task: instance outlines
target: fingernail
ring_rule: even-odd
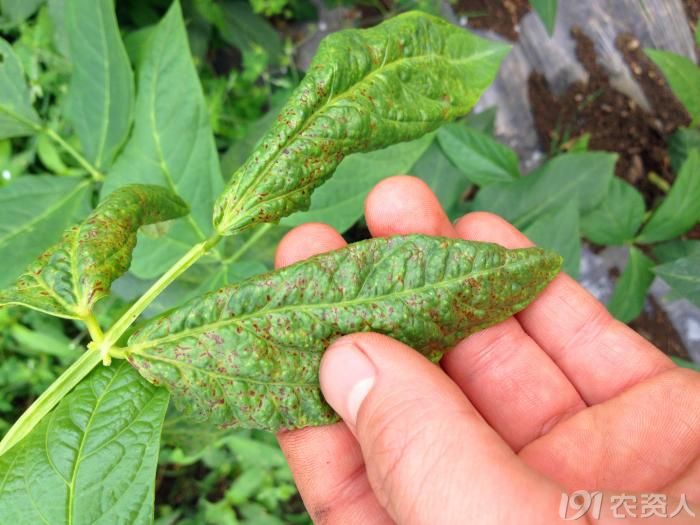
[[[347,424],[355,426],[360,407],[374,384],[376,372],[373,364],[362,351],[350,341],[341,339],[328,348],[322,360],[320,371],[320,383],[322,391],[326,400]]]

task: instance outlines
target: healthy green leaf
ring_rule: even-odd
[[[352,153],[374,150],[399,142],[415,139],[437,128],[444,122],[467,113],[494,78],[508,47],[481,39],[440,19],[417,12],[410,12],[396,17],[368,30],[347,30],[334,33],[323,40],[306,76],[283,109],[274,125],[248,160],[232,178],[216,205],[214,222],[220,234],[231,234],[261,222],[274,222],[291,213],[309,206],[311,192],[329,177],[344,157]]]
[[[669,263],[688,256],[695,253],[700,253],[700,240],[681,240],[677,239],[655,245],[654,244],[653,251],[654,256],[662,263]]]
[[[616,285],[614,292],[608,304],[608,309],[618,320],[627,323],[635,319],[642,312],[648,290],[652,283],[654,278],[652,271],[655,263],[637,248],[632,246],[630,250],[628,262]]]
[[[162,187],[142,185],[129,185],[110,194],[82,224],[68,229],[59,243],[51,247],[29,266],[12,288],[0,293],[0,305],[15,304],[26,306],[56,316],[68,318],[84,318],[98,300],[109,294],[111,283],[129,268],[138,228],[143,225],[172,219],[183,216],[188,210],[186,204],[178,197]]]
[[[243,282],[196,299],[136,331],[129,340],[128,359],[148,381],[169,387],[179,408],[218,424],[247,426],[273,430],[334,422],[335,416],[322,398],[318,384],[318,366],[324,350],[336,336],[361,331],[381,332],[409,344],[431,359],[436,359],[453,344],[472,333],[496,323],[524,308],[558,272],[562,260],[558,255],[536,248],[509,250],[497,245],[418,235],[367,240]]]
[[[522,232],[539,246],[555,251],[563,256],[563,270],[573,278],[578,278],[580,270],[581,254],[581,246],[579,226],[579,214],[577,208],[564,203],[560,208],[542,215]]]
[[[367,153],[356,153],[345,158],[338,167],[330,181],[315,192],[311,199],[311,205],[308,211],[298,212],[284,219],[280,222],[286,226],[295,226],[311,222],[321,222],[331,225],[339,231],[344,232],[363,216],[365,199],[372,188],[383,179],[391,176],[408,172],[433,141],[434,137],[431,133],[413,141],[396,144],[380,150]]]
[[[520,177],[517,154],[513,151],[486,134],[458,123],[444,126],[438,131],[438,138],[441,146],[446,155],[469,180],[480,186],[498,182],[510,182]]]
[[[0,13],[12,23],[15,24],[19,24],[34,14],[45,1],[46,0],[0,0]]]
[[[700,253],[696,252],[688,256],[670,263],[657,266],[653,269],[655,273],[666,281],[677,294],[688,299],[700,308]]]
[[[665,76],[672,90],[676,96],[686,108],[692,119],[694,124],[700,123],[700,88],[700,68],[688,58],[665,51],[647,49],[646,52],[652,60],[661,70]]]
[[[636,241],[643,243],[649,243],[668,240],[684,233],[695,225],[700,219],[700,160],[700,150],[693,149],[689,154],[669,192],[661,204],[644,227]]]
[[[672,170],[677,174],[687,159],[689,152],[695,149],[700,150],[700,129],[680,128],[668,139],[668,152],[671,159]]]
[[[14,282],[26,267],[48,247],[59,239],[63,231],[75,221],[83,219],[89,212],[89,198],[90,182],[84,179],[64,178],[49,176],[25,176],[0,189],[0,259],[2,266],[0,273],[0,288],[4,288]]]
[[[196,243],[206,239],[212,231],[211,212],[215,198],[223,187],[218,158],[209,122],[208,113],[197,74],[190,55],[185,27],[178,2],[174,3],[148,40],[147,47],[138,75],[138,91],[135,112],[136,116],[132,135],[106,180],[102,195],[128,183],[145,183],[163,186],[178,194],[190,205],[191,215],[171,227],[165,237],[156,240],[141,236],[134,257],[133,273],[142,278],[151,278],[159,276]]]
[[[30,135],[34,134],[41,123],[37,114],[31,105],[28,88],[25,81],[24,72],[20,62],[8,42],[0,37],[0,139]]]
[[[132,69],[120,36],[112,0],[64,0],[64,20],[68,43],[69,54],[73,69],[67,102],[67,117],[75,129],[87,158],[99,169],[105,169],[110,166],[117,151],[125,141],[130,128],[133,110],[134,86]]]
[[[586,213],[598,205],[605,196],[613,176],[617,155],[608,153],[594,152],[566,154],[556,157],[534,173],[509,183],[494,184],[481,189],[474,200],[473,209],[489,211],[500,215],[522,229],[528,226],[539,216],[560,207],[564,203],[578,202],[578,208],[581,213]]]
[[[531,0],[531,4],[539,16],[550,35],[553,35],[555,27],[558,3],[557,0]]]
[[[141,524],[151,523],[153,516],[155,475],[159,446],[159,436],[168,401],[167,391],[149,385],[124,361],[113,366],[97,368],[20,442],[0,457],[0,505],[3,523],[29,524],[48,523],[52,525],[69,524],[111,524],[118,523]]]
[[[455,208],[461,197],[470,186],[469,181],[460,170],[458,170],[445,154],[437,141],[433,141],[430,146],[410,170],[411,174],[421,178],[433,191],[448,214]]]
[[[645,205],[642,195],[632,186],[618,177],[614,177],[611,181],[608,192],[602,202],[593,210],[582,217],[581,228],[584,236],[594,243],[602,245],[618,245],[633,240],[639,229],[644,219]]]

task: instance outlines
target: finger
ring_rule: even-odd
[[[647,378],[673,367],[673,363],[656,348],[635,332],[611,317],[606,308],[570,277],[561,273],[527,309],[516,316],[524,329],[548,354],[574,385],[586,403],[592,404],[604,401]],[[460,236],[476,240],[496,242],[510,248],[530,246],[531,242],[511,225],[496,215],[476,211],[457,221],[456,228]]]
[[[455,237],[456,233],[437,198],[429,187],[421,180],[415,177],[403,175],[388,178],[377,184],[369,194],[365,203],[365,214],[368,227],[373,237],[382,237],[400,234],[419,233],[440,236]]]
[[[364,473],[364,464],[359,446],[351,433],[343,423],[333,425],[279,433],[277,438],[290,466],[304,503],[316,523],[384,524],[390,521],[384,510],[379,506]],[[328,225],[317,223],[309,223],[293,229],[280,241],[275,258],[275,266],[279,268],[321,253],[343,247],[346,243],[337,231]]]
[[[321,364],[320,383],[326,399],[353,430],[361,446],[369,481],[380,503],[397,523],[433,523],[438,501],[441,523],[539,523],[544,516],[551,516],[560,498],[560,490],[520,462],[507,445],[481,417],[455,384],[436,366],[407,346],[385,336],[365,333],[340,338],[326,351]],[[478,489],[474,488],[474,479],[479,479]]]
[[[700,455],[700,375],[692,371],[676,368],[664,372],[629,389],[617,397],[587,409],[554,428],[550,433],[527,446],[521,452],[521,457],[540,471],[572,489],[589,488],[609,488],[643,492],[659,490],[681,477]]]

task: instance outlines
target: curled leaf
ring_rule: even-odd
[[[262,222],[274,222],[295,211],[309,208],[310,194],[328,178],[346,155],[383,148],[392,144],[414,139],[469,111],[494,78],[508,46],[482,39],[441,19],[423,13],[411,12],[395,17],[371,29],[339,31],[324,39],[302,82],[280,113],[275,124],[263,138],[243,166],[237,170],[216,205],[213,222],[221,235],[231,234]]]
[[[318,367],[324,350],[335,338],[347,333],[371,331],[382,333],[402,341],[434,360],[465,336],[504,320],[529,304],[561,268],[561,256],[536,248],[508,250],[499,245],[417,235],[371,239],[245,281],[201,297],[160,318],[151,321],[131,336],[127,350],[128,360],[152,383],[166,385],[179,407],[216,423],[274,430],[330,423],[337,418],[322,398],[318,383]]]
[[[55,316],[69,318],[84,318],[97,301],[108,294],[112,282],[128,270],[131,260],[131,255],[137,240],[137,231],[140,226],[177,218],[188,213],[188,207],[178,196],[163,187],[135,184],[122,187],[109,195],[90,215],[84,222],[65,231],[61,241],[48,249],[21,275],[14,286],[0,293],[0,306],[11,304],[23,305]]]

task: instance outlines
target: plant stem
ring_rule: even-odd
[[[217,244],[221,237],[216,234],[209,239],[195,245],[145,292],[114,324],[107,332],[98,346],[104,362],[107,366],[111,362],[110,355],[110,349],[143,312],[160,294],[173,281],[183,273],[206,253],[210,249]]]
[[[96,342],[101,342],[104,337],[104,335],[98,321],[97,320],[91,312],[82,318],[85,323],[89,333],[92,340]]]
[[[57,133],[50,128],[45,127],[39,129],[59,145],[79,163],[92,177],[97,182],[103,182],[106,176],[102,173],[94,166],[81,154],[66,141]]]
[[[0,442],[0,456],[6,452],[26,436],[41,420],[47,414],[100,362],[102,358],[98,351],[88,350],[77,360],[58,378],[34,402],[19,418]]]

